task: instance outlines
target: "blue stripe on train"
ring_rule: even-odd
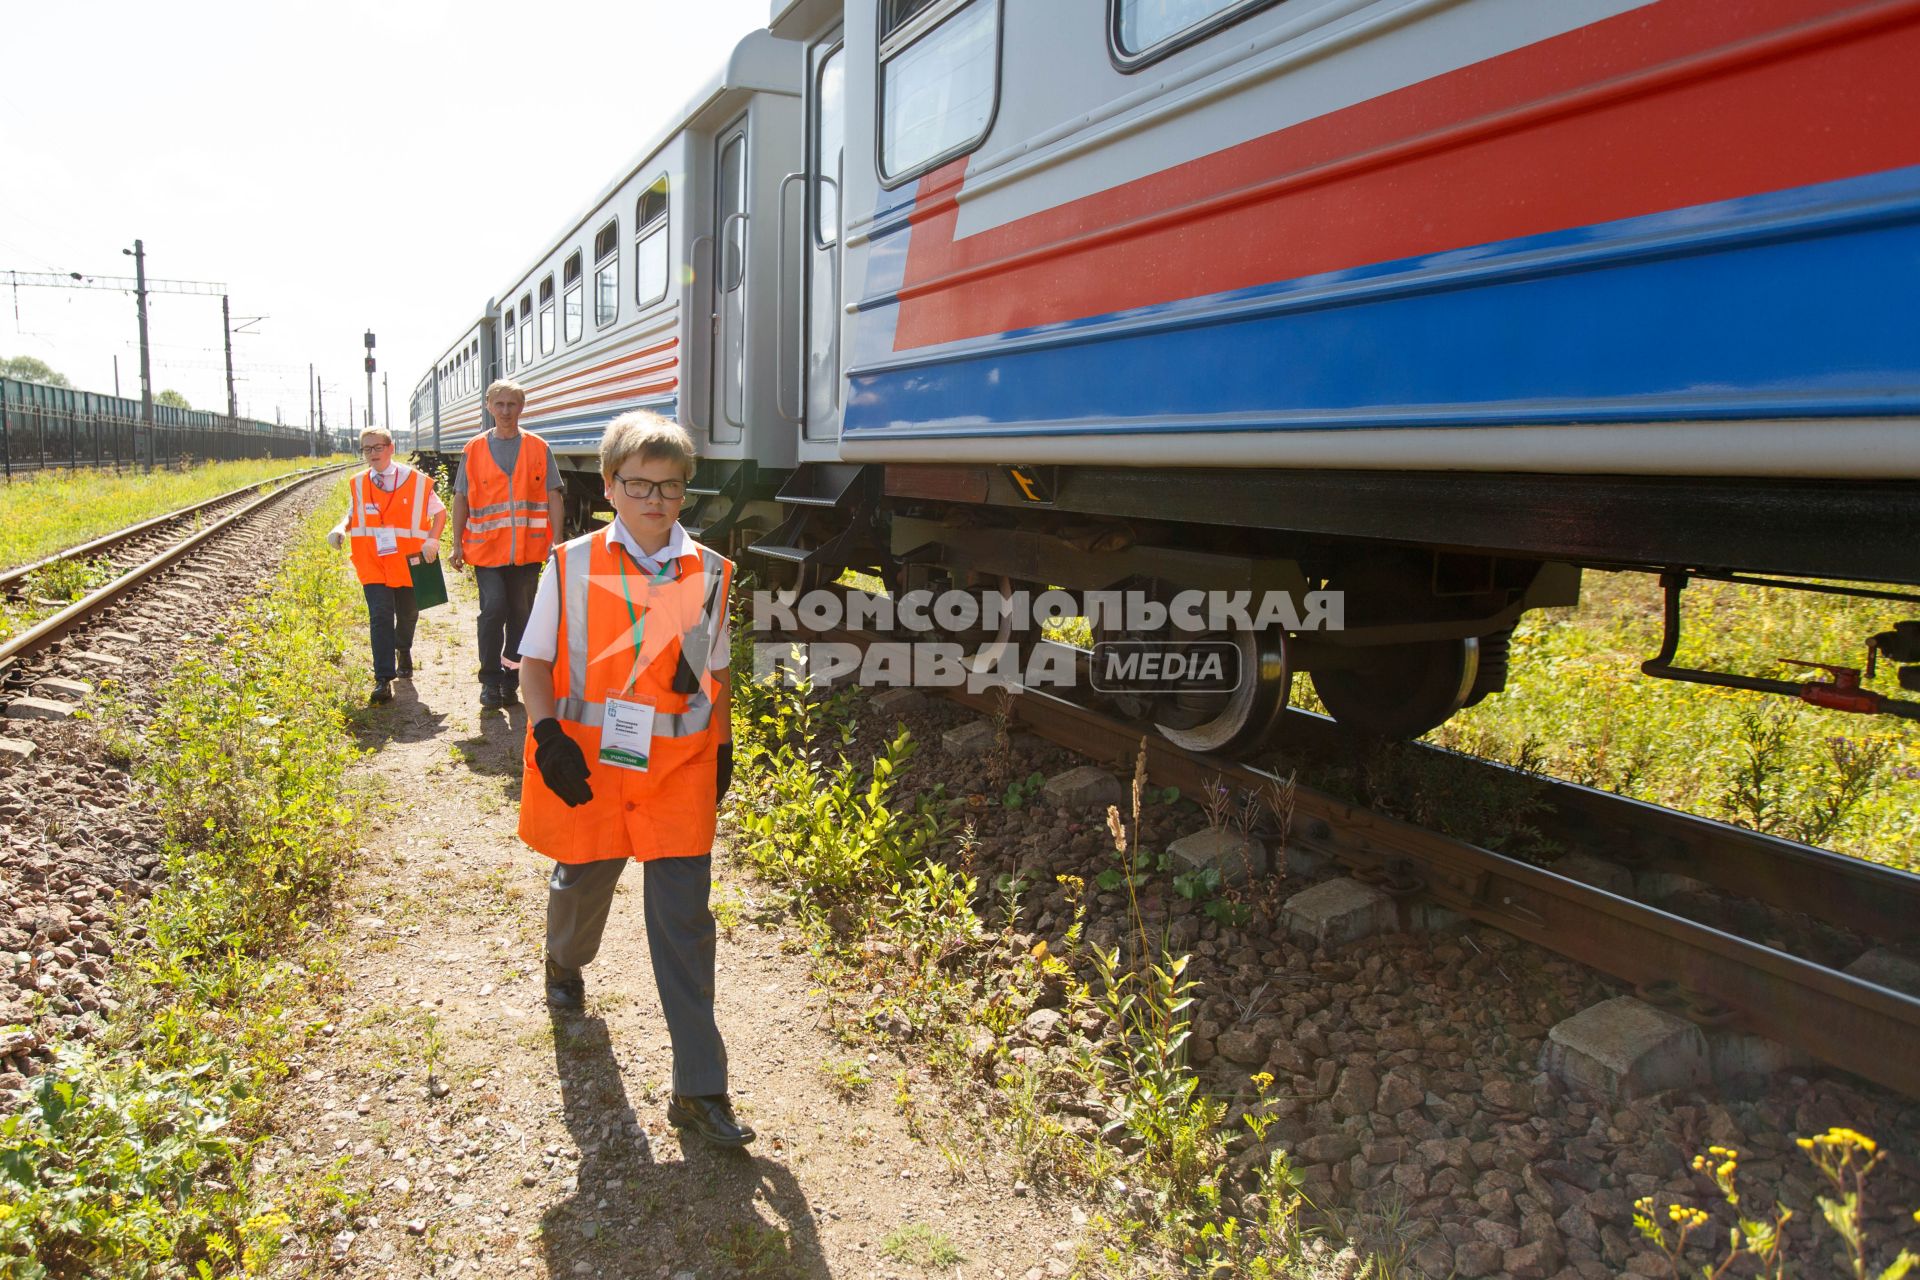
[[[1920,166],[1858,178],[1192,300],[947,346],[891,354],[850,370],[845,434],[873,439],[1163,431],[1206,431],[1910,414],[1920,412],[1920,350],[1913,317],[1920,286]]]

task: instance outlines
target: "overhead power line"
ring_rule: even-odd
[[[24,272],[8,269],[5,273],[15,287],[48,287],[72,289],[102,289],[137,293],[141,283],[133,277],[90,276],[75,272],[62,273]],[[219,282],[149,279],[144,282],[147,291],[222,297],[228,292],[227,285]]]

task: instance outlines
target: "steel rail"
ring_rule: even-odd
[[[202,502],[166,513],[76,546],[65,549],[31,563],[0,571],[0,591],[7,591],[36,571],[61,562],[89,557],[123,544],[173,521],[181,520],[269,485],[308,476],[332,468],[308,468],[290,472],[232,490]]]
[[[1534,821],[1545,834],[1573,848],[1606,848],[1608,858],[1634,869],[1646,868],[1690,876],[1725,891],[1904,945],[1920,930],[1920,876],[1873,862],[1560,779],[1524,773],[1509,766],[1423,743],[1406,743],[1399,749],[1499,770],[1539,788],[1549,808]],[[1336,752],[1343,744],[1337,724],[1326,717],[1293,708],[1286,718],[1280,752],[1285,757],[1291,744]]]
[[[149,560],[0,645],[0,673],[24,656],[36,652],[66,635],[136,585],[157,574],[212,537],[231,528],[249,516],[294,491],[299,486],[343,469],[343,465],[304,472],[294,483],[271,490],[231,514],[176,543]]]
[[[1577,881],[1297,786],[1294,811],[1297,837],[1352,868],[1412,886],[1457,912],[1642,988],[1674,981],[1724,1007],[1708,1022],[1723,1022],[1803,1049],[1818,1059],[1911,1097],[1920,1097],[1920,1001]],[[1041,736],[1088,757],[1129,768],[1141,741],[1142,731],[1040,690],[1013,695],[1009,715]],[[1217,777],[1248,787],[1265,786],[1275,775],[1247,765],[1191,754],[1150,733],[1145,736],[1150,777],[1197,791]],[[949,698],[986,714],[996,713],[1000,694],[944,689]]]

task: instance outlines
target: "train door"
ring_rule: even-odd
[[[741,442],[747,421],[746,361],[748,308],[748,118],[744,115],[719,132],[716,142],[715,266],[710,436],[716,444]]]
[[[807,225],[804,234],[806,274],[803,438],[808,441],[835,441],[840,432],[841,404],[840,324],[842,211],[845,129],[845,59],[841,33],[838,29],[809,48],[806,113]]]

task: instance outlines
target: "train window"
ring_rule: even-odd
[[[607,326],[617,317],[618,287],[618,237],[617,219],[608,223],[596,234],[595,243],[595,308],[596,326]]]
[[[1130,71],[1202,39],[1257,10],[1273,4],[1277,0],[1110,0],[1109,31],[1111,53],[1116,63],[1123,71]]]
[[[520,318],[518,332],[518,352],[520,363],[524,366],[532,364],[534,357],[534,319],[531,294],[522,294],[519,305]]]
[[[511,374],[518,368],[513,337],[515,330],[515,311],[510,306],[504,313],[500,339],[506,371]]]
[[[668,179],[663,175],[639,197],[636,213],[636,243],[635,282],[636,302],[642,307],[658,301],[667,293],[669,254],[668,219]]]
[[[988,132],[997,97],[1000,0],[883,0],[880,53],[879,156],[883,185],[893,186],[979,146]]]
[[[812,171],[814,175],[815,243],[819,249],[830,248],[837,242],[840,222],[839,185],[842,168],[844,128],[844,46],[836,49],[821,62],[816,83],[816,129],[813,141]]]
[[[556,335],[555,330],[555,301],[553,276],[549,274],[540,285],[539,332],[539,347],[542,356],[550,355],[554,349]]]
[[[582,254],[577,251],[566,259],[563,269],[562,325],[564,341],[570,345],[580,339],[583,330],[584,316],[584,288],[582,272]]]

